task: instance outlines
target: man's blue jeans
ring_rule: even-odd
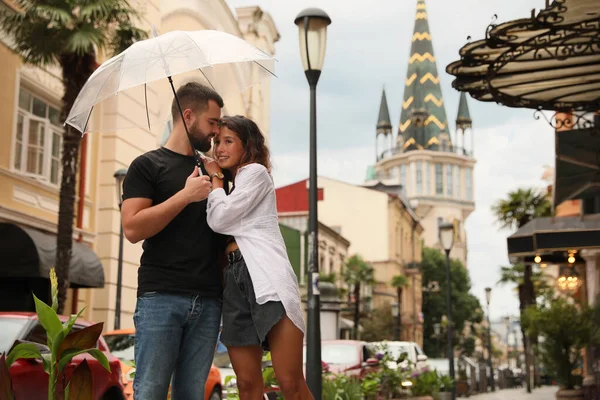
[[[221,317],[222,299],[215,297],[207,297],[150,292],[138,297],[134,316],[135,332],[135,358],[136,368],[134,382],[134,400],[166,400],[168,392],[172,377],[172,400],[203,400],[206,380],[212,364],[218,335]]]

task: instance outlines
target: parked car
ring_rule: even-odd
[[[362,378],[379,367],[379,361],[372,350],[368,345],[367,342],[350,340],[325,340],[321,342],[321,360],[328,365],[330,371],[336,374],[340,373],[351,376]],[[306,343],[304,346],[304,365],[306,362]]]
[[[123,373],[125,399],[133,399],[133,378],[135,370],[133,365],[134,357],[134,349],[135,329],[123,329],[114,331],[107,332],[104,336],[113,355],[117,357],[121,360],[121,366]],[[222,389],[221,374],[218,368],[212,365],[205,386],[205,400],[222,400]]]
[[[393,358],[398,359],[403,353],[407,353],[408,361],[418,370],[428,367],[428,358],[417,343],[404,341],[384,341],[380,342],[372,342],[369,344],[375,348],[379,348],[386,346]],[[396,368],[397,366],[395,362],[390,362],[389,368]]]
[[[118,359],[110,353],[109,347],[102,336],[98,340],[96,347],[106,355],[110,368],[110,373],[95,358],[86,354],[75,356],[65,371],[68,380],[79,364],[85,359],[92,371],[95,400],[124,400],[121,365]],[[37,314],[22,312],[0,312],[0,354],[9,352],[17,340],[37,343],[42,347],[47,345],[47,337],[46,332],[38,320]],[[11,376],[13,390],[17,399],[38,400],[48,400],[48,376],[44,370],[42,361],[34,359],[18,359],[11,366],[9,372]],[[72,327],[72,332],[78,331],[92,324],[79,318]],[[59,316],[61,322],[67,321],[69,317]]]

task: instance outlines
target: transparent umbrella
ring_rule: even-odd
[[[75,128],[83,134],[97,130],[103,131],[137,127],[152,128],[152,124],[161,121],[160,113],[152,103],[165,103],[160,97],[165,95],[165,85],[169,85],[174,96],[176,92],[173,76],[182,74],[193,79],[204,81],[218,91],[222,96],[245,90],[263,79],[274,75],[274,58],[270,55],[238,37],[224,32],[211,30],[189,31],[173,31],[158,36],[155,29],[153,38],[137,42],[121,53],[103,63],[89,78],[78,95],[64,123]],[[90,120],[95,107],[104,101],[109,101],[117,95],[127,98],[118,106],[127,108],[124,113],[122,108],[120,117],[113,117],[117,113],[105,110],[110,117],[102,118],[102,122],[95,129],[90,129]]]

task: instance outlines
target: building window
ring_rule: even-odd
[[[436,163],[435,166],[435,175],[436,191],[436,195],[443,195],[443,190],[444,186],[443,181],[443,168],[442,164]]]
[[[430,169],[429,167],[430,165],[428,161],[425,161],[424,164],[425,185],[425,189],[424,191],[425,195],[430,195]]]
[[[407,191],[407,189],[406,191],[407,181],[407,167],[406,165],[402,165],[398,168],[400,168],[400,184],[402,187],[402,192],[405,196]]]
[[[465,167],[465,183],[466,199],[468,200],[472,200],[472,172],[471,168],[467,167],[466,169]]]
[[[417,160],[416,165],[416,178],[417,194],[421,195],[423,191],[423,179],[422,162]]]
[[[446,168],[446,185],[447,193],[446,191],[447,196],[453,196],[453,166],[447,163]]]
[[[14,169],[25,174],[58,186],[61,170],[60,157],[61,159],[63,130],[60,123],[60,113],[59,109],[35,96],[21,87],[19,95],[15,147]]]
[[[461,180],[460,167],[458,166],[454,166],[454,176],[456,187],[456,197],[458,198],[462,198],[461,184]]]

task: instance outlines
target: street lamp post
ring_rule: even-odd
[[[447,355],[449,363],[449,374],[451,379],[455,382],[454,356],[453,347],[453,330],[452,307],[451,282],[450,263],[450,252],[453,246],[455,232],[454,231],[454,225],[450,223],[441,223],[438,228],[439,232],[439,241],[446,254],[446,269],[447,291],[447,332],[448,338]],[[456,400],[456,385],[453,384],[451,396],[452,400]]]
[[[327,35],[327,27],[332,21],[325,12],[316,8],[308,8],[299,13],[294,22],[299,27],[299,44],[304,71],[310,87],[310,145],[309,186],[309,230],[308,245],[309,257],[307,313],[307,348],[306,373],[307,383],[315,400],[320,400],[322,393],[321,358],[320,311],[320,294],[318,284],[318,253],[317,180],[317,140],[316,117],[316,88],[321,72],[324,60]]]
[[[490,370],[490,384],[492,392],[495,391],[495,382],[493,366],[492,357],[492,350],[491,331],[490,312],[491,288],[486,286],[485,291],[487,307],[487,322],[488,328],[487,332],[488,340],[488,366]]]
[[[121,303],[122,281],[123,248],[124,236],[122,221],[122,217],[120,217],[120,227],[119,248],[118,261],[117,280],[116,297],[115,310],[114,329],[120,329]],[[116,181],[117,194],[117,198],[119,206],[119,211],[121,211],[122,201],[122,184],[127,173],[127,169],[119,169],[113,174]]]
[[[510,329],[510,316],[505,316],[504,319],[506,330],[506,336],[507,356],[507,364],[510,368],[510,345],[509,341]]]
[[[436,337],[436,357],[439,357],[440,351],[440,342],[441,324],[439,323],[435,323],[434,326],[434,333]]]
[[[394,328],[394,332],[393,336],[395,341],[400,341],[400,323],[399,318],[400,314],[399,305],[397,302],[393,302],[391,306],[391,311],[394,323],[393,324]]]

